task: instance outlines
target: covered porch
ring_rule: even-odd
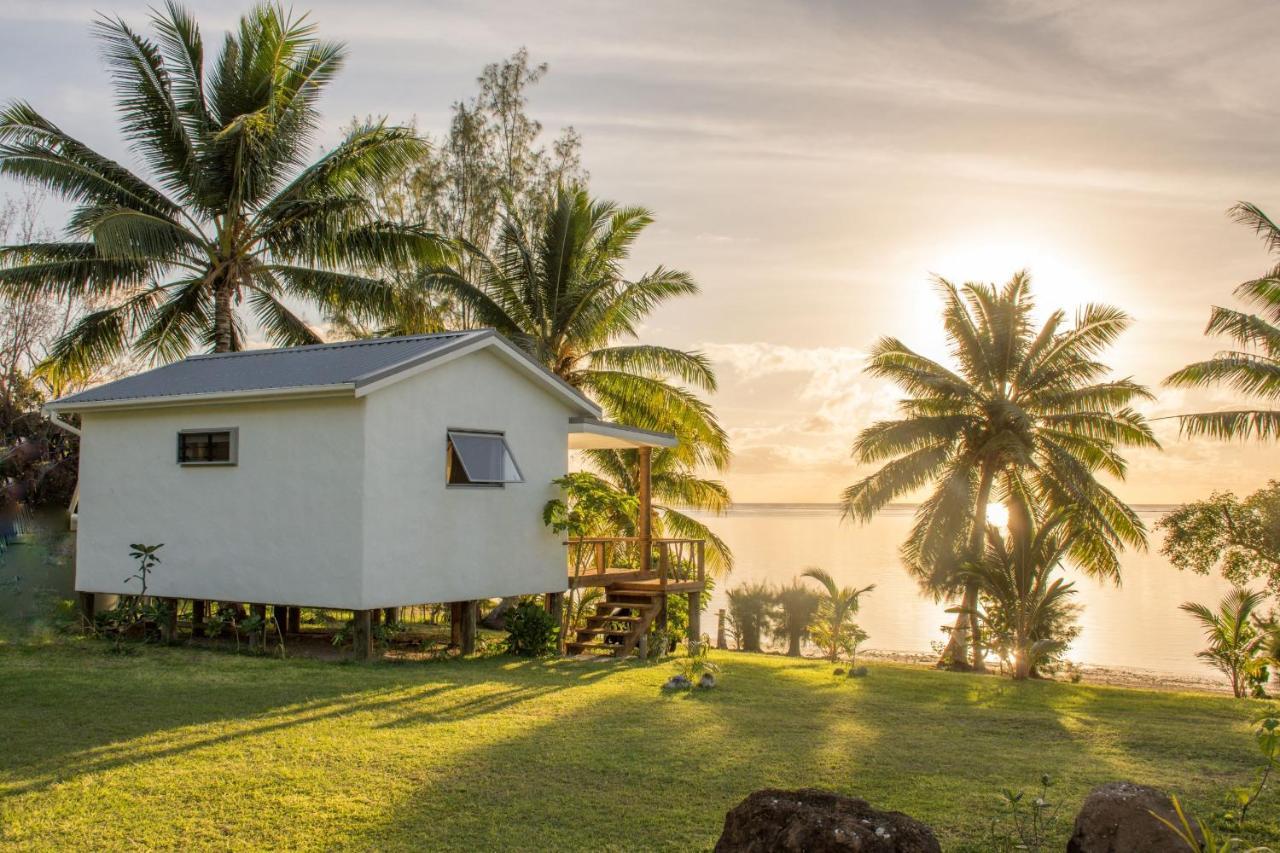
[[[567,539],[569,573],[566,585],[571,594],[592,588],[603,590],[602,600],[594,604],[583,626],[572,626],[564,646],[569,654],[605,654],[623,658],[638,650],[646,652],[646,638],[650,628],[667,629],[669,596],[685,595],[688,603],[688,640],[691,651],[701,639],[701,599],[705,586],[705,540],[653,536],[652,449],[677,446],[677,439],[671,435],[582,418],[570,421],[569,450],[608,449],[638,451],[638,507],[635,536]]]

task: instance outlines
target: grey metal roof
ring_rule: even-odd
[[[354,341],[276,349],[252,350],[235,353],[196,355],[174,363],[64,397],[48,405],[51,410],[66,405],[217,394],[358,385],[360,380],[380,378],[478,339],[496,335],[492,330],[482,330]]]

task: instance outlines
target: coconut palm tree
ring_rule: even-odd
[[[1074,609],[1067,600],[1076,593],[1074,584],[1055,576],[1080,529],[1072,526],[1069,512],[1059,511],[1039,524],[1024,501],[1011,507],[1009,531],[1006,535],[993,525],[988,528],[986,550],[982,558],[965,570],[965,578],[976,581],[980,590],[979,618],[1013,660],[1013,678],[1021,680],[1033,674],[1035,666],[1047,656],[1063,648],[1062,629],[1070,622]]]
[[[861,596],[875,590],[874,584],[859,589],[852,587],[840,587],[827,571],[818,567],[810,567],[802,572],[801,576],[815,581],[821,586],[819,607],[810,629],[810,633],[815,643],[823,649],[828,659],[833,662],[837,661],[841,652],[853,653],[855,647],[865,636],[858,637],[859,629],[853,619],[859,609]]]
[[[771,586],[764,582],[747,582],[727,591],[729,619],[740,650],[750,652],[760,652],[762,648],[761,638],[770,618],[774,601],[774,593]]]
[[[492,252],[468,245],[469,277],[453,265],[436,265],[423,273],[422,287],[464,308],[475,324],[492,327],[516,343],[561,378],[598,401],[611,418],[640,428],[676,433],[682,442],[670,455],[681,462],[723,469],[729,457],[727,436],[707,404],[695,392],[716,390],[716,380],[709,361],[703,354],[636,342],[637,326],[663,301],[697,293],[699,288],[687,273],[659,267],[632,280],[625,277],[622,267],[637,237],[653,221],[650,212],[638,207],[622,208],[610,202],[592,200],[584,190],[559,189],[545,221],[527,225],[515,211],[508,211]]]
[[[1240,699],[1249,695],[1251,683],[1263,670],[1268,660],[1263,653],[1269,635],[1255,624],[1254,614],[1265,601],[1265,593],[1236,587],[1221,600],[1216,611],[1203,604],[1188,602],[1181,605],[1181,609],[1192,615],[1203,627],[1210,647],[1196,654],[1199,658],[1228,676],[1235,696]]]
[[[785,638],[788,644],[787,655],[797,657],[802,655],[802,643],[808,636],[822,600],[820,595],[811,588],[801,583],[796,578],[791,585],[780,588],[776,594],[776,609],[771,627],[776,638]]]
[[[972,667],[983,668],[977,621],[977,582],[962,577],[961,568],[984,553],[987,503],[1021,493],[1047,510],[1076,506],[1073,521],[1083,532],[1072,540],[1071,556],[1085,571],[1118,579],[1118,548],[1145,547],[1146,531],[1137,514],[1096,478],[1099,472],[1123,479],[1126,468],[1121,447],[1159,447],[1145,418],[1129,405],[1152,395],[1129,378],[1113,379],[1098,357],[1131,322],[1124,312],[1106,305],[1086,305],[1070,323],[1064,311],[1054,310],[1037,330],[1031,321],[1034,305],[1028,273],[1020,272],[1000,289],[986,284],[956,285],[937,279],[944,302],[943,325],[955,360],[952,368],[919,354],[897,338],[881,338],[871,350],[867,372],[894,381],[907,395],[899,402],[900,417],[870,425],[857,436],[852,453],[860,463],[881,463],[881,468],[843,491],[844,515],[865,523],[891,501],[930,486],[902,552],[906,565],[926,591],[941,599],[964,595],[943,663],[963,668],[966,643],[972,648]]]
[[[1222,384],[1265,405],[1280,400],[1280,324],[1280,263],[1259,278],[1241,283],[1234,293],[1257,313],[1214,306],[1204,334],[1227,336],[1236,348],[1220,352],[1211,359],[1188,365],[1165,379],[1166,384],[1175,387],[1196,388]],[[1188,436],[1207,436],[1220,439],[1253,439],[1269,441],[1280,437],[1280,410],[1264,408],[1240,408],[1232,410],[1180,415],[1181,432]],[[1261,209],[1243,202],[1231,209],[1233,220],[1251,227],[1261,236],[1271,252],[1280,254],[1280,229]]]
[[[114,86],[123,134],[147,172],[139,175],[74,139],[26,103],[14,102],[0,111],[0,173],[44,187],[72,204],[65,239],[0,248],[0,287],[36,300],[47,294],[88,298],[102,306],[86,314],[56,343],[44,368],[54,373],[76,373],[132,352],[154,360],[173,360],[200,346],[221,352],[241,349],[247,339],[239,307],[245,304],[268,339],[278,345],[317,343],[321,338],[287,303],[304,302],[355,315],[382,309],[393,289],[358,271],[394,262],[441,262],[441,241],[417,227],[378,220],[369,198],[374,187],[424,154],[424,143],[409,129],[372,123],[354,127],[334,148],[308,165],[309,146],[319,127],[316,101],[344,64],[343,45],[317,39],[314,25],[274,4],[260,4],[241,18],[208,68],[200,29],[187,11],[172,1],[151,15],[151,38],[119,19],[102,17],[93,27]]]

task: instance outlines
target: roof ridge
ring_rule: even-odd
[[[403,342],[453,337],[464,337],[491,330],[486,328],[481,329],[449,331],[427,334],[384,337],[349,340],[306,345],[243,350],[237,352],[207,353],[190,355],[182,360],[187,361],[208,360],[226,358],[234,358],[285,353],[308,352],[327,349],[352,348],[362,346],[372,346]]]

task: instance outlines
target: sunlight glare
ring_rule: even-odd
[[[1008,519],[1008,510],[1006,506],[1000,503],[988,503],[986,511],[986,516],[988,524],[1001,528],[1007,527]]]

